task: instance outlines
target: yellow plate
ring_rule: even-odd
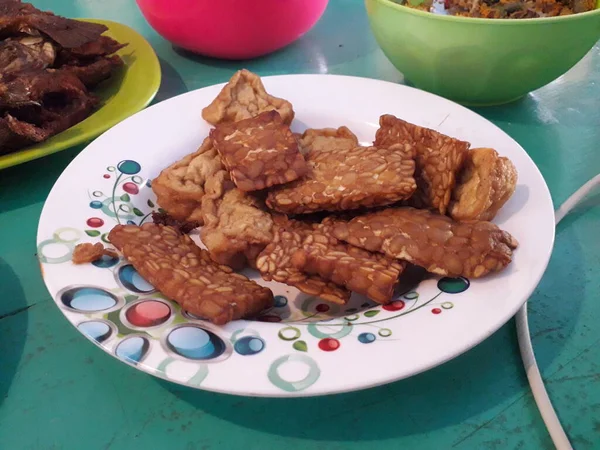
[[[110,21],[90,19],[81,19],[87,21],[107,25],[108,30],[105,34],[128,45],[116,53],[123,58],[126,66],[92,92],[102,98],[102,106],[85,120],[43,142],[6,155],[0,156],[0,169],[16,165],[54,153],[91,140],[129,116],[143,109],[152,101],[160,86],[161,76],[160,64],[154,51],[150,45],[140,34],[125,25]]]

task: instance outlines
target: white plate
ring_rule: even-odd
[[[263,283],[255,273],[250,276],[273,289],[278,304],[260,321],[237,321],[220,328],[188,316],[173,303],[162,298],[123,261],[106,261],[106,268],[92,265],[73,266],[69,260],[75,243],[100,241],[116,223],[111,207],[114,198],[121,221],[141,222],[154,207],[155,198],[148,184],[166,166],[197,149],[210,128],[200,117],[201,109],[214,99],[222,86],[214,86],[191,92],[150,107],[114,127],[86,148],[64,171],[49,195],[41,215],[38,233],[38,252],[46,286],[67,319],[108,353],[150,374],[197,388],[240,395],[289,397],[328,394],[366,388],[398,380],[437,366],[478,344],[510,319],[531,294],[547,266],[554,240],[554,213],[547,186],[532,160],[517,143],[493,124],[467,109],[442,98],[408,87],[374,80],[326,75],[290,75],[264,78],[264,84],[270,93],[290,100],[296,111],[295,129],[347,126],[365,143],[373,140],[380,114],[388,113],[472,143],[472,147],[493,147],[513,161],[520,175],[516,192],[494,221],[520,241],[511,265],[500,274],[476,281],[430,279],[398,297],[391,307],[380,307],[354,297],[346,308],[327,304],[279,283]]]

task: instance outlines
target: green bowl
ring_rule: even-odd
[[[365,0],[369,21],[375,37],[385,54],[410,83],[417,87],[463,104],[475,106],[495,105],[514,101],[554,80],[572,68],[593,47],[600,37],[600,9],[590,12],[552,18],[526,19],[481,19],[438,15],[406,7],[387,0]]]

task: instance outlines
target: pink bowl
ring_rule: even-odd
[[[137,0],[137,4],[148,22],[160,35],[174,44],[188,50],[208,56],[226,59],[247,59],[267,54],[288,45],[306,33],[319,19],[327,6],[328,0]]]

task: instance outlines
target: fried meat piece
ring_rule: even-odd
[[[204,187],[207,179],[218,172],[224,170],[221,159],[213,145],[211,138],[206,138],[198,150],[173,164],[162,171],[159,176],[152,181],[152,189],[157,197],[157,203],[175,219],[181,221],[197,221],[203,225],[203,220],[200,208],[205,191]]]
[[[206,246],[213,260],[236,269],[240,269],[247,265],[254,266],[256,257],[272,239],[272,230],[273,222],[270,214],[265,211],[264,203],[257,197],[236,189],[227,172],[220,171],[208,178],[205,185],[206,193],[202,200],[201,212],[204,223],[200,233],[202,241]]]
[[[459,221],[470,220],[492,220],[500,209],[509,199],[515,191],[518,176],[516,168],[508,158],[499,156],[495,150],[490,148],[478,148],[470,150],[467,154],[464,167],[460,174],[453,192],[453,200],[450,205],[449,211],[452,218]]]
[[[324,152],[329,151],[335,151],[339,150],[346,151],[353,149],[359,146],[358,139],[347,127],[343,126],[336,129],[332,128],[318,129],[308,129],[300,136],[299,141],[301,152],[304,154],[310,151]]]
[[[122,67],[124,63],[120,56],[116,55],[108,57],[102,57],[86,65],[63,65],[59,71],[69,73],[75,75],[87,88],[91,89],[95,87],[104,80],[109,79],[118,68]]]
[[[306,294],[318,297],[336,304],[346,304],[351,296],[351,292],[344,288],[324,279],[316,274],[311,275],[297,268],[296,265],[300,264],[304,265],[302,260],[303,255],[298,253],[302,248],[304,239],[313,232],[313,225],[298,221],[291,221],[282,216],[276,216],[273,231],[273,240],[258,256],[256,264],[263,278],[268,281],[273,280],[293,286]]]
[[[32,72],[42,70],[53,64],[56,56],[56,52],[52,43],[41,37],[25,37],[18,39],[10,39],[0,42],[0,80],[5,79],[20,72]]]
[[[189,236],[179,234],[175,228],[147,223],[140,227],[133,225],[117,225],[109,234],[110,241],[121,251],[142,277],[158,289],[162,294],[178,303],[183,309],[197,316],[205,318],[218,325],[224,324],[230,321],[253,316],[272,305],[273,295],[270,290],[239,274],[233,273],[231,269],[213,262],[207,252],[196,245]]]
[[[377,253],[373,253],[338,240],[332,234],[334,223],[327,218],[322,224],[315,226],[311,232],[303,239],[301,248],[293,255],[292,260],[295,267],[304,272],[317,275],[349,290],[365,296],[378,303],[385,304],[391,300],[400,275],[406,264]]]
[[[415,164],[413,147],[409,144],[401,144],[388,148],[366,147],[356,147],[349,150],[325,151],[309,151],[306,158],[310,170],[304,178],[270,191],[267,198],[267,205],[277,211],[289,214],[300,214],[318,211],[338,211],[355,209],[361,207],[370,207],[387,205],[410,197],[416,189],[414,176]]]
[[[249,119],[245,119],[234,123],[225,123],[212,130],[210,134],[225,166],[229,171],[232,179],[240,190],[247,192],[260,190],[273,186],[290,182],[302,177],[308,170],[305,160],[299,151],[297,142],[288,126],[283,123],[281,117],[277,111],[271,110]]]
[[[105,255],[112,257],[118,257],[117,253],[113,250],[104,248],[103,243],[82,243],[75,246],[72,256],[72,260],[73,264],[81,264],[90,263],[100,259]]]
[[[276,110],[281,116],[284,123],[290,125],[294,117],[294,112],[291,103],[285,100],[272,96],[267,93],[259,76],[247,70],[243,69],[235,73],[211,104],[203,109],[202,116],[206,121],[213,125],[225,122],[233,122],[254,117],[265,111]]]
[[[415,125],[399,119],[392,115],[383,115],[380,119],[380,127],[377,132],[374,145],[380,147],[387,147],[400,143],[410,143],[416,148],[416,165],[415,176],[418,188],[409,201],[412,206],[423,208],[432,208],[444,215],[449,204],[456,177],[462,166],[465,155],[471,144],[450,137],[433,130]]]
[[[406,207],[391,208],[357,217],[347,222],[338,221],[334,224],[333,234],[336,238],[370,251],[380,252],[390,257],[407,261],[424,268],[429,272],[444,276],[478,278],[489,273],[502,270],[511,262],[513,249],[519,244],[509,233],[500,229],[492,223],[481,221],[455,222],[450,218],[429,211]]]

